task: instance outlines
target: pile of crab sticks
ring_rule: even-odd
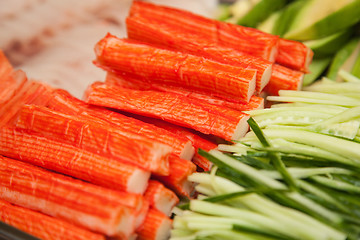
[[[168,239],[172,225],[171,211],[181,198],[191,198],[195,187],[186,178],[195,171],[209,171],[213,164],[198,153],[198,149],[209,151],[216,148],[219,141],[230,141],[239,139],[247,133],[249,116],[245,111],[264,108],[264,94],[276,95],[279,90],[299,90],[312,58],[312,51],[301,43],[284,39],[253,29],[202,17],[185,11],[134,0],[126,22],[128,38],[121,39],[109,34],[95,45],[95,65],[107,71],[105,82],[95,82],[86,90],[83,100],[77,99],[64,90],[56,89],[38,81],[27,79],[26,74],[13,68],[1,51],[0,56],[0,220],[42,239]]]

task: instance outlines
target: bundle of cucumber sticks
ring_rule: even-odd
[[[341,68],[357,77],[360,77],[360,45],[359,41],[360,23],[360,0],[255,0],[239,0],[233,4],[221,6],[221,13],[218,17],[222,20],[235,23],[246,26],[255,27],[262,31],[274,34],[287,39],[301,41],[314,51],[314,58],[310,68],[310,73],[305,76],[304,85],[309,85],[321,76],[325,76],[330,79],[339,81],[342,77],[337,74]]]

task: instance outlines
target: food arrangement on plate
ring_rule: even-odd
[[[103,80],[91,83],[81,100],[65,90],[28,78],[25,72],[14,67],[0,50],[0,220],[41,239],[244,239],[254,240],[288,239],[360,239],[360,106],[359,41],[356,33],[359,1],[342,1],[337,5],[329,0],[327,10],[313,18],[303,21],[321,1],[274,1],[266,14],[261,9],[272,1],[243,1],[222,8],[225,12],[220,21],[176,8],[137,0],[132,2],[126,21],[126,39],[109,33],[94,43],[94,67],[107,73]],[[350,17],[340,21],[339,14],[346,14]],[[240,6],[242,13],[235,13]]]

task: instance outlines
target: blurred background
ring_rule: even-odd
[[[84,0],[80,1],[66,0],[0,0],[0,47],[16,68],[24,70],[29,78],[48,83],[52,86],[65,89],[77,97],[81,98],[84,91],[89,84],[95,81],[103,81],[105,77],[105,72],[99,69],[91,63],[95,56],[93,50],[95,44],[109,32],[114,35],[121,37],[126,37],[125,20],[129,10],[132,0]],[[185,9],[209,17],[215,17],[218,4],[217,0],[152,0],[151,2]]]

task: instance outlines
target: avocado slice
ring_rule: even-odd
[[[242,17],[238,19],[237,24],[249,27],[255,27],[261,22],[268,18],[272,13],[282,8],[286,5],[288,1],[286,0],[260,0]]]
[[[314,40],[304,41],[303,43],[314,51],[314,55],[318,57],[330,56],[334,54],[335,53],[348,42],[353,33],[353,30],[354,29],[350,28],[345,30],[326,37],[324,38]]]
[[[322,38],[336,33],[337,32],[354,25],[360,21],[360,0],[306,0],[306,2],[294,18],[292,23],[284,37],[289,39],[306,41],[304,40],[310,40]]]
[[[356,62],[360,52],[360,37],[355,37],[357,38],[352,38],[346,45],[337,52],[330,66],[326,76],[330,79],[333,80],[337,81],[341,81],[341,79],[338,75],[339,70],[342,69],[351,73]]]
[[[331,61],[332,58],[330,57],[324,57],[322,58],[317,58],[313,59],[312,63],[309,65],[309,69],[310,73],[306,74],[303,81],[303,86],[307,86],[309,85],[319,78],[329,65]]]

